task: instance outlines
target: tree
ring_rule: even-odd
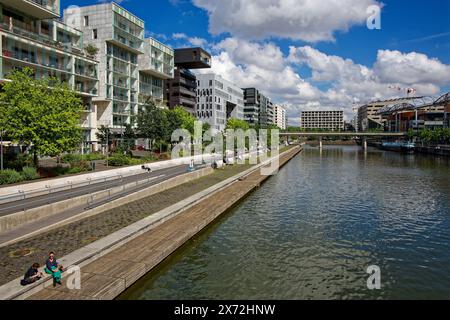
[[[194,134],[194,128],[196,119],[193,115],[188,112],[181,106],[177,106],[172,110],[166,110],[166,113],[169,125],[169,132],[171,133],[178,129],[184,129],[188,131],[192,134]]]
[[[248,123],[246,121],[233,118],[232,118],[228,120],[226,129],[229,130],[229,129],[234,130],[243,129],[241,130],[246,131],[251,128],[250,127]]]
[[[125,128],[123,135],[124,143],[123,147],[127,153],[131,151],[130,150],[134,148],[134,143],[137,137],[132,124],[127,124],[126,123]]]
[[[82,140],[82,131],[79,125],[82,112],[84,107],[82,101],[75,91],[69,88],[67,84],[53,78],[34,79],[34,71],[29,68],[24,68],[23,71],[13,71],[8,77],[9,81],[2,84],[3,90],[0,94],[0,101],[5,105],[4,118],[6,119],[9,136],[20,144],[30,148],[34,155],[34,164],[38,166],[38,156],[56,156],[64,152],[68,152],[77,148]]]
[[[110,128],[103,125],[99,128],[98,127],[98,131],[96,134],[97,138],[99,141],[101,145],[108,145],[108,149],[109,151],[110,147],[112,144],[114,134],[112,133]]]
[[[148,99],[143,107],[138,114],[137,119],[137,127],[138,135],[143,138],[149,139],[153,143],[155,142],[160,145],[168,141],[169,131],[169,123],[166,112],[162,109],[158,108],[155,104],[153,100]]]

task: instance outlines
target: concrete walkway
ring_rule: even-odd
[[[31,300],[39,300],[110,299],[114,299],[139,279],[151,270],[218,217],[225,212],[263,182],[269,176],[262,176],[260,170],[256,170],[247,176],[233,183],[226,188],[212,194],[169,220],[118,248],[81,268],[81,290],[68,290],[65,282],[61,287],[51,288],[46,288],[30,297]],[[280,167],[286,163],[301,150],[297,147],[284,154],[280,159]]]

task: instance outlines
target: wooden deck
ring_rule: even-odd
[[[93,300],[108,300],[113,299],[150,271],[185,243],[244,197],[269,177],[260,175],[260,169],[245,177],[242,181],[238,181],[229,186],[224,190],[216,193],[154,229],[142,235],[87,265],[81,268],[81,290],[68,290],[64,281],[62,286],[47,288],[30,297],[31,300],[82,300],[86,299]],[[286,163],[299,152],[300,148],[296,147],[286,154],[280,159],[280,167]]]

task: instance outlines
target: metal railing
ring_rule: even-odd
[[[95,179],[87,178],[83,181],[77,182],[76,183],[69,181],[63,184],[57,185],[52,187],[48,185],[45,186],[45,188],[35,189],[26,191],[22,190],[9,194],[0,197],[0,204],[4,204],[8,203],[32,198],[40,196],[49,195],[60,192],[74,189],[86,186],[96,185],[102,183],[122,181],[126,178],[137,175],[142,174],[142,170],[133,170],[129,175],[119,174]]]

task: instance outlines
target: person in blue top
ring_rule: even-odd
[[[21,285],[24,286],[31,284],[37,281],[42,278],[42,273],[38,270],[40,266],[38,263],[34,263],[28,270],[25,274],[24,277],[21,281]]]
[[[46,273],[51,275],[53,279],[53,285],[55,288],[56,284],[62,285],[61,281],[62,275],[61,276],[61,271],[64,267],[62,265],[58,264],[57,260],[56,260],[54,252],[49,252],[49,257],[46,262],[46,266],[44,270]]]

